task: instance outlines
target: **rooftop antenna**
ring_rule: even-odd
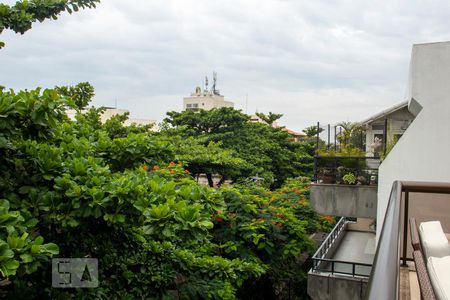
[[[248,94],[247,92],[246,96],[245,111],[247,115],[248,113]]]
[[[214,70],[213,75],[213,80],[212,93],[215,95],[220,95],[220,94],[219,90],[216,89],[217,75],[217,74]]]

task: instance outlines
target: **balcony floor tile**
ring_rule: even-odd
[[[375,233],[367,232],[347,231],[340,244],[337,250],[333,255],[332,259],[353,262],[372,264],[375,253]]]

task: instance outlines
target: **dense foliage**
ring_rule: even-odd
[[[56,87],[57,92],[62,96],[71,98],[78,109],[82,109],[86,107],[95,95],[94,91],[94,87],[88,82],[83,82],[74,86],[70,86]]]
[[[263,121],[267,124],[271,126],[272,126],[275,121],[279,119],[283,116],[282,114],[278,114],[270,112],[267,114],[262,113],[258,112],[256,112],[256,116],[257,116]]]
[[[186,137],[194,137],[206,144],[213,142],[219,142],[222,148],[233,150],[236,156],[247,163],[238,165],[238,169],[234,168],[228,168],[216,171],[224,179],[231,179],[236,182],[241,182],[250,177],[263,177],[267,185],[273,188],[280,187],[286,179],[301,176],[311,176],[312,170],[312,159],[313,145],[306,143],[300,143],[294,142],[290,134],[280,128],[274,128],[266,124],[254,123],[249,122],[249,117],[238,110],[231,108],[216,108],[209,111],[192,112],[194,111],[169,112],[166,121],[174,127],[167,132],[179,134]],[[269,116],[276,119],[279,115],[272,114]]]
[[[308,234],[318,230],[329,230],[333,219],[316,216],[308,204],[308,184],[306,179],[291,179],[280,189],[272,191],[253,185],[237,185],[232,188],[213,189],[199,185],[190,173],[210,168],[212,173],[221,168],[237,171],[245,163],[233,149],[222,149],[220,142],[210,141],[206,144],[200,135],[189,137],[149,132],[147,127],[123,126],[123,116],[115,116],[102,125],[99,115],[102,109],[90,109],[71,122],[64,113],[67,107],[77,108],[75,95],[67,93],[65,98],[56,90],[0,91],[0,278],[2,285],[0,292],[9,299],[32,298],[49,298],[62,299],[71,296],[79,298],[118,299],[178,298],[185,299],[219,299],[247,298],[264,288],[274,297],[282,295],[288,281],[297,285],[299,298],[305,292],[304,272],[301,267],[306,252],[313,250]],[[99,287],[94,289],[52,289],[49,258],[57,254],[61,257],[91,257],[99,259]],[[252,130],[268,131],[263,127],[255,126]],[[282,133],[268,130],[274,137]],[[283,149],[283,143],[273,147]]]

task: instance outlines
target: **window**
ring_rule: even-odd
[[[383,150],[384,146],[384,134],[374,134],[374,143],[376,139],[378,139],[378,143],[374,149],[374,155],[375,157],[379,157],[380,156],[380,152]]]
[[[379,124],[376,124],[372,125],[372,130],[384,130],[384,125]]]
[[[192,106],[192,104],[187,104],[187,108],[191,108]]]

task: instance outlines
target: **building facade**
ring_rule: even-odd
[[[450,42],[436,43],[413,45],[407,93],[408,110],[416,116],[414,120],[398,142],[380,166],[379,170],[378,199],[378,210],[377,219],[380,225],[383,222],[392,185],[395,180],[406,180],[427,181],[450,182],[450,158],[448,154],[450,147],[450,139],[448,134],[450,130]],[[381,226],[377,226],[377,236],[381,234]]]
[[[450,147],[450,86],[448,82],[450,78],[450,42],[413,45],[406,98],[404,102],[385,110],[363,122],[367,128],[367,146],[373,144],[376,137],[386,144],[396,142],[382,161],[377,171],[377,184],[364,185],[332,184],[318,181],[311,186],[311,203],[316,211],[320,213],[343,217],[321,245],[312,258],[313,266],[308,275],[308,293],[314,299],[413,299],[411,286],[419,288],[408,234],[408,217],[413,216],[419,222],[439,220],[445,233],[450,233],[450,157],[447,152]],[[350,228],[365,220],[375,220],[363,228]],[[369,156],[358,158],[365,161],[377,159]],[[400,268],[400,258],[402,259],[404,268]],[[403,290],[407,295],[400,296]],[[409,265],[405,263],[409,258]]]
[[[196,90],[189,96],[183,98],[183,110],[197,111],[201,109],[206,110],[210,110],[214,108],[229,107],[234,107],[234,103],[230,101],[226,101],[223,95],[218,94],[218,92],[210,91],[206,89],[202,90],[200,87],[196,87]]]
[[[366,154],[378,157],[380,156],[383,149],[390,148],[397,142],[406,130],[414,118],[414,115],[409,112],[408,107],[408,102],[404,101],[377,114],[361,122],[366,130]]]
[[[104,112],[100,115],[100,119],[102,123],[104,123],[109,119],[116,115],[122,115],[127,113],[131,113],[129,111],[125,109],[121,109],[110,107],[105,107],[105,108]],[[156,128],[154,128],[156,124],[156,120],[146,119],[144,119],[128,118],[124,123],[125,127],[133,124],[140,125],[152,125],[154,130]],[[66,111],[66,113],[71,120],[75,120],[75,118],[77,111],[72,109]]]
[[[205,78],[205,86],[203,91],[201,87],[196,87],[194,92],[189,96],[183,98],[183,110],[199,111],[200,110],[210,110],[214,108],[229,107],[234,107],[234,103],[230,101],[226,101],[224,97],[216,87],[217,75],[214,71],[213,76],[213,84],[211,88],[212,89],[208,89],[208,77]]]

